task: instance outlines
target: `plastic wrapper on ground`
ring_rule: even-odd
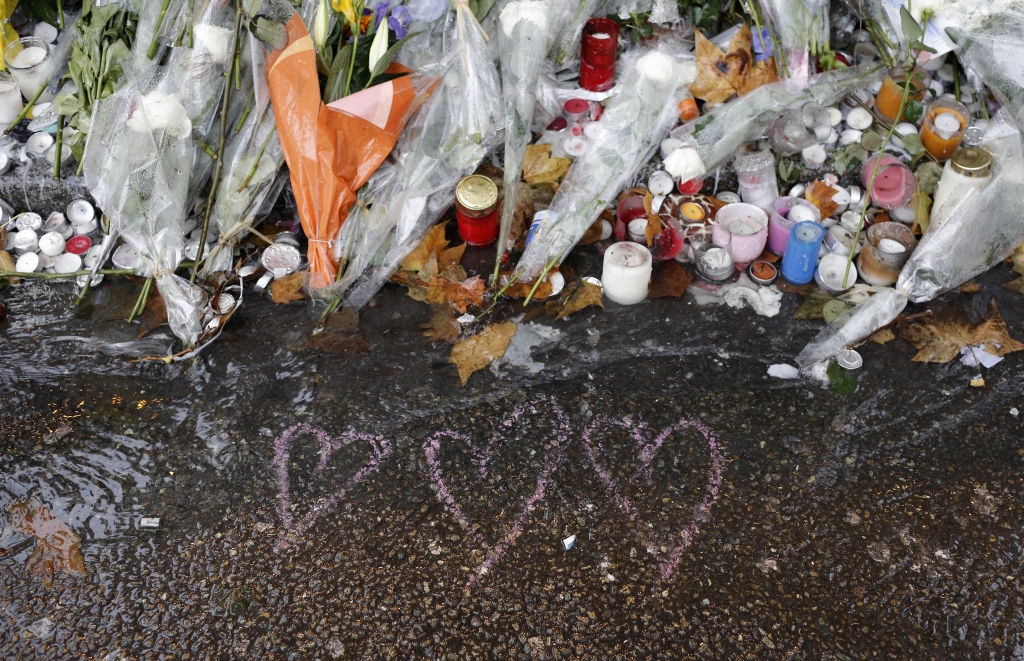
[[[354,310],[363,307],[388,279],[402,261],[419,243],[425,233],[453,203],[456,184],[477,168],[489,152],[503,141],[503,112],[498,74],[479,27],[464,16],[460,30],[458,13],[465,10],[450,10],[443,26],[443,50],[439,65],[445,71],[438,89],[412,119],[396,148],[396,165],[382,169],[370,182],[362,200],[343,227],[338,241],[337,256],[346,269],[341,280],[329,290],[332,297],[342,295],[344,304]]]
[[[902,291],[895,289],[886,289],[870,297],[866,302],[846,312],[830,324],[797,355],[796,362],[801,368],[806,369],[818,363],[828,360],[850,345],[854,345],[866,339],[879,329],[893,322],[906,307],[908,299]]]
[[[575,160],[549,207],[549,220],[538,229],[525,251],[516,269],[516,277],[522,281],[532,281],[563,260],[606,206],[635,176],[638,170],[650,159],[673,124],[678,121],[678,104],[696,75],[694,63],[677,59],[658,51],[656,46],[635,50],[622,58],[619,64],[622,73],[615,93],[598,123],[598,129],[586,152]]]
[[[1020,132],[1009,120],[1008,113],[1001,111],[988,126],[982,146],[993,154],[992,181],[981,191],[964,187],[955,188],[947,201],[938,211],[938,222],[929,227],[901,272],[897,285],[914,302],[926,302],[959,286],[990,269],[1008,257],[1024,240],[1024,152]]]

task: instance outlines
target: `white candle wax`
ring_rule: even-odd
[[[851,129],[863,131],[871,127],[873,123],[873,117],[869,111],[861,107],[858,107],[851,110],[846,119],[847,126]]]
[[[15,220],[15,227],[20,230],[36,230],[40,229],[43,223],[42,219],[40,215],[32,212],[26,212],[19,215]]]
[[[75,225],[88,223],[95,218],[95,212],[94,208],[87,200],[79,199],[70,203],[66,210],[66,215],[70,222]]]
[[[815,219],[813,211],[808,207],[801,205],[797,205],[792,208],[787,216],[790,221],[797,223],[807,221],[814,221]]]
[[[667,138],[660,143],[660,155],[663,160],[667,158],[670,154],[684,146],[683,142],[674,138]]]
[[[732,234],[740,236],[747,236],[755,234],[758,230],[752,225],[755,221],[744,219],[737,219],[728,224],[728,229]]]
[[[628,231],[631,238],[635,241],[646,241],[646,231],[648,223],[647,219],[640,218],[642,219],[636,219],[628,223]]]
[[[66,253],[59,258],[54,266],[56,272],[65,274],[75,272],[81,269],[82,265],[82,260],[81,256],[71,253]]]
[[[802,152],[802,158],[805,165],[811,168],[817,168],[822,166],[827,159],[827,153],[823,145],[816,144],[806,148]]]
[[[851,129],[845,129],[840,135],[840,144],[845,146],[859,142],[863,134],[862,131]]]
[[[817,235],[814,229],[807,227],[800,227],[795,229],[796,237],[805,242],[810,242],[814,240]]]
[[[9,69],[18,82],[21,92],[25,98],[31,100],[40,87],[47,83],[48,74],[47,67],[39,65],[48,57],[48,49],[37,46],[30,46],[22,49],[11,61]]]
[[[953,113],[943,112],[936,116],[933,123],[937,131],[946,136],[951,136],[960,130],[961,127],[959,119]]]
[[[701,259],[706,270],[711,271],[716,271],[727,268],[733,261],[727,250],[719,247],[714,247],[709,249],[701,254]]]
[[[610,300],[623,305],[636,304],[646,299],[652,270],[652,258],[648,249],[640,244],[629,242],[620,242],[609,247],[604,254],[602,281],[604,292]]]
[[[0,80],[0,124],[5,128],[11,124],[17,117],[20,113],[23,107],[23,102],[21,92],[17,82],[13,78]]]
[[[43,155],[50,146],[54,144],[54,137],[48,133],[43,132],[39,132],[31,135],[26,142],[26,149],[31,152],[37,155]]]
[[[611,39],[610,34],[604,33],[596,33],[590,36],[595,39],[602,39],[600,40]]]
[[[606,240],[612,236],[614,229],[612,224],[609,220],[602,219],[602,228],[601,235],[599,240]]]
[[[17,272],[31,273],[36,272],[40,266],[40,258],[35,252],[28,252],[18,257],[15,267]]]
[[[879,241],[878,246],[879,250],[888,254],[900,254],[906,252],[906,247],[898,241],[890,239],[884,238]]]
[[[851,202],[851,196],[847,188],[839,187],[836,192],[832,197],[833,202],[837,204],[837,208],[836,213],[841,214],[848,208]]]
[[[740,196],[734,192],[728,191],[717,194],[717,199],[722,202],[728,204],[737,203],[741,202]]]
[[[830,254],[823,257],[819,265],[817,274],[827,290],[836,291],[843,291],[851,287],[857,281],[858,273],[854,264],[849,263],[849,271],[847,273],[848,257],[837,254]]]
[[[582,155],[587,150],[588,144],[584,138],[578,137],[572,137],[567,139],[562,143],[562,147],[566,154],[571,157],[577,157]]]
[[[914,222],[916,218],[916,210],[909,206],[903,206],[890,210],[889,214],[890,217],[898,221],[908,224]]]
[[[58,29],[54,26],[45,22],[38,22],[33,29],[33,36],[34,36],[52,45],[57,40],[58,34]]]
[[[674,182],[671,176],[667,173],[663,171],[658,171],[651,176],[648,182],[648,188],[653,195],[669,195],[672,191],[674,187]]]
[[[834,127],[838,126],[841,122],[843,118],[842,112],[839,108],[835,107],[828,107],[827,110],[829,118],[830,125]]]
[[[56,231],[51,231],[39,238],[39,248],[42,253],[49,256],[57,256],[64,250],[66,243],[62,235]]]
[[[38,248],[38,236],[36,232],[30,229],[25,229],[15,233],[13,242],[14,248],[17,252],[35,252]]]

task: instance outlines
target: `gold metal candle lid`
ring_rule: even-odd
[[[472,175],[460,180],[456,190],[456,199],[463,208],[469,211],[484,211],[495,205],[498,198],[498,190],[496,184],[488,177],[481,175]]]
[[[951,160],[952,168],[960,174],[970,177],[983,177],[988,175],[992,161],[992,156],[987,150],[976,147],[969,147],[959,149],[954,153]]]

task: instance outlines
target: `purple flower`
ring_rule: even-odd
[[[773,48],[767,28],[762,28],[760,35],[754,35],[752,42],[752,47],[755,54],[755,60],[758,62],[764,61],[773,56]]]
[[[406,35],[406,29],[412,20],[408,9],[403,5],[399,5],[392,10],[391,15],[388,19],[388,26],[395,32],[398,39],[403,39]]]

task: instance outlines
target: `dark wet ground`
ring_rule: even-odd
[[[559,330],[558,338],[532,349],[535,375],[516,367],[481,371],[462,389],[444,346],[420,335],[428,310],[391,286],[363,314],[356,336],[338,336],[330,353],[302,347],[314,323],[306,308],[275,308],[268,300],[249,300],[215,345],[190,364],[130,363],[130,356],[164,352],[171,340],[155,337],[134,346],[135,327],[101,320],[132,302],[135,290],[123,283],[99,290],[89,306],[70,312],[70,293],[58,287],[21,288],[4,293],[9,319],[0,325],[2,404],[0,408],[0,509],[35,495],[81,536],[88,577],[59,576],[49,591],[23,568],[29,551],[0,560],[0,657],[14,659],[1024,659],[1024,550],[1022,542],[1024,359],[1016,353],[985,374],[986,388],[969,388],[973,369],[909,362],[915,350],[901,341],[865,345],[859,392],[845,397],[808,383],[769,378],[767,365],[790,361],[823,323],[790,320],[800,300],[788,294],[780,317],[770,319],[723,307],[698,307],[688,298],[586,311],[559,322],[542,317],[532,323]],[[1005,266],[981,279],[982,293],[948,296],[977,317],[995,296],[1012,335],[1024,339],[1024,299],[998,286],[1014,277]],[[158,531],[137,528],[143,516],[162,519]],[[583,276],[599,262],[583,256],[576,267]],[[66,424],[73,431],[55,442],[48,434]],[[577,535],[568,552],[561,540]]]

